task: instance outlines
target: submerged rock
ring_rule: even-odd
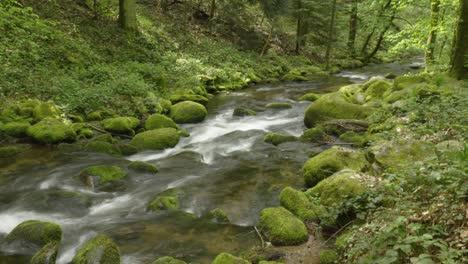
[[[169,256],[167,256],[159,258],[151,263],[152,264],[187,264],[187,263],[181,260],[179,260]]]
[[[301,244],[306,242],[308,238],[308,235],[306,227],[303,222],[286,209],[282,207],[276,207],[274,208],[267,208],[262,210],[260,217],[260,221],[259,225],[262,231],[265,235],[268,240],[272,242],[273,245],[278,246],[296,245]]]
[[[106,187],[113,187],[120,184],[123,179],[127,177],[127,175],[120,167],[107,165],[100,165],[96,166],[88,167],[80,173],[80,177],[83,183],[85,183],[88,187],[102,189]]]
[[[246,116],[253,116],[257,114],[256,111],[243,107],[236,107],[233,112],[233,116],[243,117]]]
[[[138,134],[132,139],[131,144],[141,150],[161,150],[174,147],[178,144],[180,135],[176,129],[172,128],[161,128],[159,129],[151,130],[143,132]]]
[[[150,211],[171,210],[178,210],[180,207],[180,202],[179,198],[185,194],[181,191],[177,189],[168,189],[158,194],[158,196],[149,204],[148,208]]]
[[[269,133],[264,136],[264,142],[272,144],[276,146],[283,143],[288,142],[292,142],[297,141],[297,138],[295,136],[285,135],[277,133]]]
[[[55,264],[59,248],[60,248],[60,243],[58,242],[51,242],[46,245],[39,251],[35,254],[31,260],[30,264]]]
[[[37,220],[29,220],[24,222],[23,222],[17,226],[9,233],[5,239],[7,246],[15,250],[28,249],[32,250],[28,252],[36,251],[42,248],[50,243],[60,243],[62,235],[62,231],[61,227],[57,224],[50,222],[45,222]]]
[[[273,102],[275,103],[270,103],[265,106],[266,108],[271,109],[288,109],[292,108],[292,104],[284,102]]]
[[[27,132],[28,136],[32,137],[36,142],[44,144],[54,144],[62,142],[74,142],[77,136],[74,130],[69,126],[59,121],[53,120],[44,120],[28,128]]]
[[[183,101],[172,106],[170,114],[171,118],[177,123],[183,124],[188,123],[197,123],[203,121],[207,115],[207,111],[205,107],[201,104],[195,102],[189,101]]]
[[[129,169],[140,172],[157,173],[159,170],[156,166],[150,163],[141,161],[132,161],[128,166]]]
[[[87,242],[84,246],[79,249],[77,253],[73,258],[71,263],[74,264],[120,264],[120,251],[117,245],[109,237],[104,234],[99,234]]]
[[[230,221],[227,215],[222,209],[218,208],[212,210],[208,213],[208,217],[218,223],[229,223]]]
[[[358,171],[362,171],[366,167],[367,163],[364,154],[358,151],[335,146],[327,150],[308,160],[304,165],[302,171],[307,186],[313,186],[334,173],[347,168]]]
[[[321,97],[317,94],[313,93],[308,93],[304,95],[299,98],[298,101],[308,101],[313,102],[319,99]]]
[[[280,204],[302,220],[319,220],[317,215],[322,208],[316,206],[307,198],[306,194],[300,191],[294,189],[290,187],[286,187],[280,194]]]
[[[241,258],[237,257],[234,256],[228,253],[220,253],[215,259],[212,263],[213,264],[249,264],[250,262]]]
[[[153,114],[146,120],[145,124],[145,128],[146,130],[150,130],[162,128],[173,128],[178,129],[178,125],[170,118],[166,116],[159,114]]]
[[[102,124],[106,130],[112,132],[122,134],[127,134],[132,135],[135,133],[134,130],[139,124],[140,122],[137,118],[131,117],[116,117],[114,118],[109,118],[102,121]]]

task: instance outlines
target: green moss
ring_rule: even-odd
[[[77,134],[79,138],[92,138],[94,136],[94,132],[93,130],[88,128],[83,128],[85,129],[81,129]]]
[[[172,104],[176,104],[185,101],[190,101],[198,103],[206,106],[208,104],[209,100],[205,97],[200,95],[192,94],[184,94],[182,95],[174,95],[170,97],[170,100]]]
[[[178,132],[179,136],[182,137],[190,137],[190,133],[186,130],[182,129],[179,129]]]
[[[311,80],[318,76],[323,76],[324,74],[320,68],[315,66],[304,66],[306,67],[294,68],[292,69],[287,73],[283,76],[282,80],[285,81],[306,81]]]
[[[110,143],[113,144],[119,141],[114,138],[113,138],[111,134],[106,133],[97,136],[92,139],[93,141],[97,141]]]
[[[352,235],[352,233],[348,231],[343,233],[339,236],[336,238],[335,242],[335,246],[338,251],[343,251],[347,248],[349,239]]]
[[[140,172],[157,173],[159,170],[156,166],[150,163],[141,161],[132,161],[128,166],[129,169]]]
[[[138,148],[128,143],[123,143],[125,144],[121,144],[117,145],[118,149],[119,149],[121,154],[125,156],[133,155],[137,153],[138,152]]]
[[[282,206],[290,211],[302,220],[304,221],[309,220],[318,220],[318,215],[322,209],[322,208],[311,203],[307,197],[303,192],[296,190],[290,187],[285,187],[287,188],[283,189],[280,195],[280,202],[281,206]]]
[[[319,99],[320,97],[320,96],[314,93],[308,93],[302,96],[297,100],[302,101],[308,101],[313,102]]]
[[[308,108],[306,109],[304,121],[305,125],[310,128],[321,122],[333,119],[364,119],[372,113],[372,108],[367,107],[356,104],[354,104],[350,98],[346,96],[343,92],[336,92],[334,93],[326,94],[322,96],[316,101],[310,104]]]
[[[62,142],[74,142],[77,136],[74,130],[69,126],[58,121],[52,121],[54,120],[48,121],[44,120],[28,128],[27,132],[28,136],[32,137],[36,142],[44,144],[54,144]]]
[[[162,128],[173,128],[178,129],[178,126],[173,120],[166,116],[159,114],[153,114],[146,120],[145,124],[145,128],[146,130],[150,130]]]
[[[233,116],[243,117],[246,116],[253,116],[257,114],[256,111],[243,107],[236,107],[233,112]]]
[[[292,104],[284,102],[273,102],[275,103],[270,103],[266,105],[266,108],[273,109],[288,109],[292,108]]]
[[[286,74],[282,77],[283,82],[284,81],[307,81],[308,79],[308,78],[299,74],[292,72],[290,72]]]
[[[185,264],[187,263],[181,260],[176,259],[169,256],[166,256],[164,257],[159,258],[151,263],[152,264]]]
[[[226,213],[221,209],[219,208],[217,208],[212,210],[208,213],[208,217],[219,223],[229,223],[230,221]]]
[[[120,181],[128,176],[120,167],[107,165],[99,165],[97,166],[88,167],[80,173],[80,177],[85,184],[90,185],[91,181],[95,182],[91,178],[98,177],[97,183],[101,185],[118,181]]]
[[[302,171],[307,186],[313,186],[322,180],[335,173],[346,168],[349,168],[358,171],[362,171],[367,165],[365,157],[361,152],[334,146],[327,150],[308,160],[303,167]]]
[[[207,115],[207,111],[205,107],[201,104],[195,102],[189,101],[185,101],[176,104],[171,107],[170,117],[177,123],[182,123],[180,124],[189,123],[197,123],[203,121]]]
[[[384,95],[392,90],[392,85],[388,82],[384,80],[380,79],[372,79],[372,80],[362,86],[362,90],[364,91],[365,100],[368,101],[376,99],[383,99]]]
[[[40,248],[45,247],[48,243],[55,242],[60,243],[62,235],[62,231],[61,227],[57,224],[50,222],[44,222],[36,220],[30,220],[23,222],[17,226],[9,233],[5,239],[6,243],[20,243],[24,242],[30,244],[32,244]]]
[[[282,264],[282,262],[272,261],[260,261],[259,264]]]
[[[139,124],[140,122],[137,118],[131,117],[118,117],[114,118],[109,118],[102,121],[102,124],[106,130],[111,132],[125,134],[133,135],[135,133],[134,130]]]
[[[33,110],[34,122],[38,122],[46,118],[50,118],[55,119],[59,118],[62,113],[62,112],[55,104],[51,103],[39,103],[41,104],[36,105]]]
[[[407,75],[403,76],[400,76],[395,78],[393,88],[396,91],[405,89],[414,86],[418,84],[425,83],[429,82],[431,80],[425,75]]]
[[[83,149],[89,152],[104,153],[117,156],[121,155],[120,150],[119,148],[114,145],[104,141],[91,141],[86,144]]]
[[[17,155],[25,150],[25,148],[24,147],[16,146],[3,146],[5,147],[0,147],[0,157],[12,157]]]
[[[288,142],[292,142],[297,141],[297,138],[293,136],[280,134],[278,133],[269,133],[264,136],[264,142],[272,144],[276,146],[283,143]]]
[[[170,113],[171,107],[172,107],[172,103],[170,100],[162,99],[161,99],[160,98],[159,103],[162,108],[162,113],[166,114]]]
[[[326,140],[328,137],[324,129],[320,126],[318,127],[316,127],[308,129],[309,130],[304,131],[300,138],[303,141],[309,142],[313,142],[313,143]]]
[[[71,114],[67,114],[67,118],[71,120],[72,122],[76,123],[80,123],[84,122],[84,118],[82,116],[78,115]]]
[[[336,251],[334,250],[321,250],[319,254],[319,263],[322,264],[332,264],[337,262],[338,260],[338,255]]]
[[[26,122],[12,122],[8,123],[3,126],[3,130],[7,135],[18,138],[22,138],[27,136],[27,131],[30,126],[30,124]]]
[[[267,239],[277,246],[295,245],[303,243],[307,241],[308,237],[307,230],[303,222],[286,209],[282,207],[277,207],[273,208],[267,208],[262,211],[260,217],[260,221],[259,225],[262,231],[265,235]]]
[[[357,133],[353,131],[349,131],[340,135],[340,139],[345,142],[350,143],[351,143],[356,146],[361,147],[363,147],[368,141],[368,139],[364,136]]]
[[[56,242],[51,242],[46,245],[39,251],[35,254],[31,260],[30,264],[51,264],[55,263],[58,252],[60,245],[60,243]]]
[[[177,197],[167,196],[159,196],[149,204],[148,209],[152,211],[165,210],[176,210],[180,208],[180,203],[178,198]]]
[[[249,264],[249,261],[243,259],[238,257],[236,257],[228,253],[220,253],[214,260],[212,263],[213,264]]]
[[[179,134],[176,129],[172,128],[160,128],[162,129],[157,129],[144,132],[138,134],[132,139],[131,144],[141,150],[161,150],[174,147],[178,144],[179,140]]]
[[[84,246],[79,249],[77,253],[72,260],[71,264],[88,264],[92,263],[107,264],[116,264],[120,263],[120,251],[117,245],[110,238],[103,234],[99,234],[87,242]]]
[[[106,110],[97,110],[99,111],[94,111],[88,114],[86,119],[89,121],[100,121],[107,118],[111,118],[116,117],[116,114],[110,111]]]

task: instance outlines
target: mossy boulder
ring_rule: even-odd
[[[129,169],[140,172],[155,173],[156,173],[160,170],[156,166],[150,163],[141,161],[132,161],[128,166]]]
[[[93,264],[97,263],[102,264],[120,264],[120,251],[117,245],[109,237],[104,234],[99,234],[87,242],[84,246],[79,249],[77,253],[73,258],[71,264]]]
[[[139,124],[140,122],[137,118],[131,117],[117,117],[113,118],[109,118],[102,121],[102,124],[106,130],[114,133],[125,134],[133,135],[135,133],[134,130]]]
[[[303,133],[300,138],[301,140],[302,141],[315,143],[320,141],[324,141],[328,139],[328,137],[324,129],[320,126],[318,127],[311,128],[303,132]]]
[[[112,135],[108,133],[103,133],[105,134],[101,134],[93,138],[92,141],[96,141],[105,142],[113,144],[118,142],[118,140],[112,137]]]
[[[289,135],[285,135],[277,133],[269,133],[264,136],[264,142],[275,145],[276,146],[283,143],[288,142],[293,142],[298,140],[297,137]]]
[[[361,147],[365,146],[367,144],[368,140],[364,135],[356,133],[357,132],[352,131],[348,131],[340,135],[339,139],[345,142],[353,144],[354,146]]]
[[[118,147],[110,143],[103,141],[91,141],[84,145],[83,150],[87,151],[88,152],[105,153],[111,155],[117,156],[121,155],[120,150]]]
[[[148,118],[145,123],[145,129],[148,130],[152,130],[162,128],[173,128],[178,129],[178,125],[170,118],[166,116],[159,114],[154,114],[149,117]]]
[[[243,107],[236,107],[233,112],[233,116],[243,117],[246,116],[253,116],[257,114],[256,111]]]
[[[292,69],[282,77],[283,82],[284,81],[306,81],[314,79],[316,77],[325,75],[325,74],[319,67],[315,66],[305,66],[307,67],[294,68]]]
[[[185,101],[190,101],[198,103],[206,106],[208,104],[209,100],[204,96],[193,94],[184,94],[180,95],[174,95],[170,97],[170,100],[172,104],[176,104]]]
[[[205,119],[207,115],[207,111],[205,107],[201,104],[195,102],[189,101],[183,101],[172,106],[170,113],[171,118],[177,123],[183,124],[188,123],[196,123],[201,122]]]
[[[56,242],[51,242],[46,245],[40,250],[35,254],[31,260],[30,264],[55,264],[59,248],[60,248],[60,243],[55,241]]]
[[[61,227],[57,224],[50,222],[45,222],[37,220],[29,220],[24,222],[23,222],[17,226],[9,233],[5,239],[5,242],[10,246],[14,246],[18,248],[24,248],[22,247],[30,248],[34,250],[38,250],[50,243],[60,243],[62,236],[62,231]]]
[[[183,195],[184,197],[184,192],[178,189],[171,188],[160,193],[157,196],[148,206],[148,210],[152,211],[169,210],[178,210],[180,207],[180,199]]]
[[[157,259],[150,264],[187,264],[187,263],[181,260],[179,260],[169,256],[165,256]]]
[[[280,204],[302,220],[304,221],[309,220],[318,220],[318,215],[322,209],[318,206],[314,205],[307,197],[304,192],[302,192],[290,187],[286,187],[280,194]]]
[[[368,82],[362,85],[362,90],[365,97],[365,100],[368,101],[378,99],[383,99],[384,95],[385,95],[391,91],[392,87],[391,83],[388,82],[384,80],[375,78],[376,79],[372,79]]]
[[[18,138],[22,138],[27,136],[27,131],[30,126],[31,125],[27,122],[12,122],[5,124],[3,127],[3,132],[8,135],[12,137]]]
[[[292,104],[285,102],[273,102],[275,103],[270,103],[265,106],[266,108],[271,109],[288,109],[292,108]]]
[[[215,208],[208,213],[208,217],[218,223],[229,223],[230,221],[227,215],[223,210],[219,208]]]
[[[46,118],[58,119],[62,113],[62,111],[54,104],[49,102],[45,102],[39,104],[34,107],[33,112],[34,122],[38,122]]]
[[[66,124],[59,122],[61,121],[49,120],[44,120],[28,128],[27,131],[28,136],[32,137],[34,141],[44,144],[55,144],[63,142],[74,142],[77,136],[75,132],[71,127]]]
[[[420,84],[425,83],[429,83],[431,79],[427,76],[423,74],[419,75],[407,75],[396,77],[394,81],[393,88],[396,91],[401,90]]]
[[[305,113],[304,124],[309,128],[313,127],[317,124],[324,121],[335,119],[364,119],[372,113],[372,108],[353,103],[351,98],[346,96],[343,92],[336,92],[334,93],[326,94],[322,96],[316,101],[310,104]]]
[[[260,215],[260,220],[259,225],[266,238],[274,244],[272,245],[279,246],[296,245],[304,243],[308,240],[308,236],[307,229],[303,222],[293,214],[283,207],[276,207],[270,208],[263,209]]]
[[[117,116],[116,114],[110,111],[106,110],[97,110],[99,111],[94,111],[88,114],[86,118],[89,121],[100,121],[107,118],[112,118]]]
[[[315,156],[307,161],[304,165],[302,171],[307,186],[314,186],[322,180],[337,172],[347,168],[352,169],[357,171],[361,171],[365,168],[367,164],[365,156],[361,152],[353,150],[335,146]]]
[[[319,99],[320,97],[320,95],[313,93],[308,93],[304,95],[299,98],[298,101],[308,101],[313,102]]]
[[[250,262],[241,258],[237,257],[234,256],[228,253],[220,253],[214,260],[212,263],[213,264],[249,264]]]
[[[117,146],[120,151],[121,154],[125,156],[133,155],[137,153],[138,153],[138,148],[128,143],[121,143],[123,144],[118,144]]]
[[[319,263],[322,264],[332,264],[337,262],[338,260],[338,255],[336,251],[334,250],[326,249],[328,250],[321,250],[319,253]]]
[[[130,143],[131,144],[141,150],[161,150],[174,147],[178,144],[180,135],[176,129],[172,128],[161,128],[159,129],[151,130],[140,133],[135,136]]]
[[[124,172],[120,167],[107,165],[98,165],[96,166],[89,167],[83,170],[80,174],[80,179],[89,187],[95,189],[97,188],[102,189],[108,187],[113,187],[117,185],[121,184],[122,180],[127,177],[127,173]]]

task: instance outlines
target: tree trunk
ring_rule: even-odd
[[[355,44],[357,32],[358,14],[358,0],[351,0],[351,11],[349,23],[349,28],[348,45],[348,49],[351,55],[355,55]]]
[[[426,68],[434,64],[434,56],[435,46],[437,39],[437,28],[439,20],[440,0],[432,0],[431,3],[431,10],[430,27],[430,31],[427,42],[427,46],[425,54]]]
[[[454,49],[452,56],[451,74],[454,78],[461,79],[468,79],[468,58],[467,60],[468,52],[468,0],[460,0],[461,5],[459,19],[457,27]]]
[[[120,27],[128,31],[136,31],[137,29],[136,8],[136,0],[119,0],[119,21]]]
[[[212,0],[210,10],[210,19],[213,19],[215,15],[216,7],[216,0]]]
[[[335,21],[336,8],[336,4],[337,0],[333,0],[332,5],[331,17],[330,21],[329,30],[328,40],[326,54],[325,58],[326,60],[326,67],[327,71],[329,69],[331,50],[333,41]]]
[[[262,46],[261,54],[259,55],[264,56],[268,49],[268,47],[270,44],[271,39],[273,32],[274,28],[272,24],[270,31],[270,32],[265,42],[263,48]]]
[[[297,19],[296,34],[296,43],[295,50],[296,54],[298,54],[300,53],[300,49],[302,34],[301,24],[302,22],[302,10],[301,12],[302,6],[302,2],[303,1],[299,0],[298,3]]]

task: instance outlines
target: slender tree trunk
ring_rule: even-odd
[[[452,55],[452,63],[450,72],[452,76],[458,79],[468,79],[468,24],[468,0],[460,0],[461,5],[459,19],[456,31],[456,35],[453,54]]]
[[[361,49],[361,53],[363,56],[366,52],[366,51],[371,39],[373,36],[375,32],[375,28],[373,28],[373,29],[369,35],[367,36],[365,41]]]
[[[216,7],[216,0],[212,0],[210,10],[210,19],[213,19],[215,15]]]
[[[302,2],[303,1],[299,0],[298,3],[297,19],[296,36],[296,43],[295,50],[296,54],[299,54],[300,52],[300,48],[302,36],[302,31],[301,27],[302,19],[302,10],[301,12],[302,6]]]
[[[136,0],[119,0],[119,21],[120,27],[128,31],[136,31],[137,29],[136,8]]]
[[[434,55],[435,47],[437,39],[437,28],[439,20],[440,0],[432,0],[431,3],[431,10],[430,27],[430,31],[427,42],[427,46],[425,54],[426,68],[434,64]]]
[[[266,52],[268,49],[268,47],[270,43],[273,32],[274,27],[273,26],[272,24],[269,35],[268,36],[266,41],[265,42],[260,55],[263,56]]]
[[[355,44],[357,32],[358,14],[358,0],[351,0],[351,11],[349,23],[349,28],[348,45],[348,49],[351,55],[355,55]]]
[[[334,32],[335,20],[336,8],[336,4],[337,0],[333,0],[332,5],[331,17],[330,21],[329,30],[327,47],[325,59],[326,61],[326,69],[328,70],[330,66],[330,59],[331,51],[333,40]]]

